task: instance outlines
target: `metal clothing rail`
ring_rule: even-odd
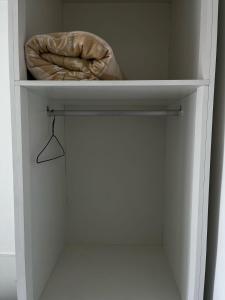
[[[51,109],[47,109],[48,116],[65,116],[86,117],[133,117],[137,116],[140,117],[161,116],[178,116],[182,113],[182,109],[167,109],[159,110],[161,109],[155,110],[156,109],[148,110],[57,110]]]

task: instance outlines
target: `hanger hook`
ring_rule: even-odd
[[[53,117],[52,126],[52,136],[56,135],[55,134],[55,116]]]

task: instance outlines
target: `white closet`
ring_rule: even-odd
[[[203,300],[205,267],[210,156],[217,26],[217,0],[146,0],[140,1],[136,0],[83,0],[15,0],[10,3],[10,33],[14,166],[18,300]],[[24,42],[34,34],[76,30],[90,31],[104,38],[113,48],[117,59],[128,80],[122,81],[42,81],[28,79],[24,58]],[[56,116],[55,131],[66,151],[65,158],[37,165],[35,159],[50,135],[52,118],[47,114],[47,106],[54,110],[77,111],[158,111],[162,112],[177,111],[177,115],[127,116]]]

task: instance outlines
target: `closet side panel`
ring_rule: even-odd
[[[63,15],[64,31],[89,31],[98,35],[105,39],[112,47],[123,72],[124,72],[126,79],[168,79],[168,57],[170,33],[170,3],[141,3],[65,3]]]
[[[51,118],[47,117],[46,108],[48,101],[46,98],[29,93],[29,118],[30,140],[30,151],[31,187],[31,214],[32,246],[33,280],[33,284],[34,300],[40,299],[39,298],[64,246],[65,228],[65,162],[64,158],[49,162],[37,165],[35,160],[37,155],[46,143],[51,135]],[[56,133],[64,144],[64,121],[61,117],[56,119]],[[52,147],[52,151],[55,151],[55,143]]]
[[[14,1],[9,1],[9,25],[10,35],[12,42],[10,41],[11,60],[13,59],[13,62],[11,62],[13,69],[12,79],[19,80],[23,80],[27,79],[27,72],[24,55],[24,45],[27,40],[33,35],[37,34],[53,32],[58,31],[62,31],[62,9],[61,0],[18,0]]]
[[[167,191],[169,203],[165,210],[166,217],[164,240],[164,245],[178,286],[183,300],[202,300],[203,296],[205,269],[206,246],[207,226],[208,196],[209,156],[212,114],[211,108],[211,104],[208,97],[208,87],[203,87],[198,89],[196,94],[182,100],[182,106],[184,110],[182,123],[180,125],[182,129],[181,134],[182,136],[180,141],[182,146],[179,149],[180,162],[170,161],[171,155],[167,156],[167,163],[168,171],[171,170],[171,162],[177,168],[182,170],[182,180],[172,180],[167,173]],[[179,184],[181,188],[174,194],[168,193],[170,187],[176,189]],[[169,145],[167,151],[169,153],[173,152],[175,149]],[[174,133],[168,132],[167,139]],[[168,122],[168,129],[170,125]]]
[[[68,243],[137,244],[162,245],[162,210],[164,175],[165,127],[165,118],[75,118],[71,117],[66,119],[67,165],[68,193],[69,208],[68,213]]]
[[[174,79],[205,78],[205,79],[209,78],[210,54],[211,49],[212,19],[212,4],[215,0],[172,0],[172,16],[171,39],[169,61],[170,61],[169,68],[169,78]]]
[[[9,19],[8,23],[9,27],[9,49],[10,77],[11,83],[14,83],[14,80],[26,79],[26,69],[24,55],[24,43],[26,39],[26,21],[25,0],[18,0],[14,1],[8,1],[8,15]]]
[[[199,45],[200,45],[199,54],[199,62],[198,71],[199,77],[204,78],[208,78],[212,79],[212,85],[214,88],[215,69],[216,61],[217,39],[217,35],[218,13],[218,4],[219,0],[202,0],[201,5],[202,5],[201,12],[200,38]],[[212,97],[212,101],[214,96],[209,96]]]
[[[29,116],[28,107],[28,99],[26,91],[23,88],[17,87],[12,90],[13,101],[12,112],[12,131],[13,153],[13,163],[14,175],[13,179],[14,183],[14,200],[15,222],[15,235],[16,257],[17,288],[18,300],[33,300],[32,260],[31,241],[31,208],[30,197],[31,193],[30,188],[30,170],[29,155],[30,151],[29,142],[29,131],[28,120]]]
[[[196,95],[194,94],[182,101],[183,115],[178,118],[169,118],[167,122],[166,164],[165,206],[164,210],[165,214],[164,233],[164,245],[168,259],[172,268],[176,282],[181,294],[182,300],[187,300],[188,290],[188,281],[190,257],[191,227],[192,192],[192,180],[194,148],[195,126],[195,105]]]

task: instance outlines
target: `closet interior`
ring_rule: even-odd
[[[19,22],[21,22],[19,29],[20,73],[19,80],[25,80],[27,76],[24,58],[24,44],[32,35],[54,32],[77,31],[84,31],[91,32],[101,37],[111,45],[120,66],[127,80],[151,80],[184,79],[209,79],[209,61],[211,40],[207,37],[211,29],[208,21],[212,12],[212,8],[208,0],[203,3],[201,0],[153,0],[145,0],[141,1],[131,0],[118,0],[114,1],[104,0],[77,1],[73,0],[49,0],[45,1],[29,0],[24,3],[20,0],[19,3],[23,4],[25,8],[19,6]]]
[[[17,201],[18,247],[18,300],[202,300],[203,295],[207,214],[207,183],[209,171],[209,148],[212,100],[209,96],[209,87],[212,79],[211,58],[213,46],[212,32],[214,0],[148,0],[138,1],[83,0],[19,0],[17,10],[13,9],[14,37],[15,124],[14,129],[17,134],[15,141],[18,152],[16,171]],[[32,35],[64,31],[87,31],[99,35],[111,45],[122,70],[127,78],[123,81],[41,81],[32,79],[27,71],[24,56],[24,44]],[[65,157],[37,164],[37,156],[51,136],[53,116],[55,120],[54,132],[65,150]],[[62,153],[55,139],[41,156],[44,161]]]
[[[191,264],[192,256],[192,247],[196,247],[192,234],[192,227],[197,221],[195,214],[198,210],[199,201],[193,186],[199,178],[195,174],[198,163],[196,152],[202,141],[199,127],[206,110],[204,97],[199,94],[206,88],[200,88],[186,97],[167,99],[163,98],[155,100],[154,96],[131,101],[128,96],[122,100],[106,98],[93,101],[92,96],[85,100],[67,99],[58,100],[28,88],[21,88],[23,106],[22,121],[24,129],[26,147],[28,152],[23,162],[30,168],[25,175],[29,181],[29,194],[25,201],[27,223],[30,231],[27,242],[30,259],[28,267],[30,274],[29,278],[34,299],[47,300],[98,299],[132,299],[183,300],[188,298],[191,292],[189,286],[194,278],[189,276],[193,271]],[[65,149],[66,155],[56,160],[40,164],[36,163],[36,156],[51,135],[52,118],[55,113],[55,133]],[[44,160],[61,153],[58,146],[54,141],[41,158]],[[56,111],[47,113],[47,107]],[[91,112],[97,112],[97,115],[87,115]],[[130,112],[124,116],[123,112]],[[149,115],[143,113],[154,112]],[[76,115],[77,111],[83,114]]]

